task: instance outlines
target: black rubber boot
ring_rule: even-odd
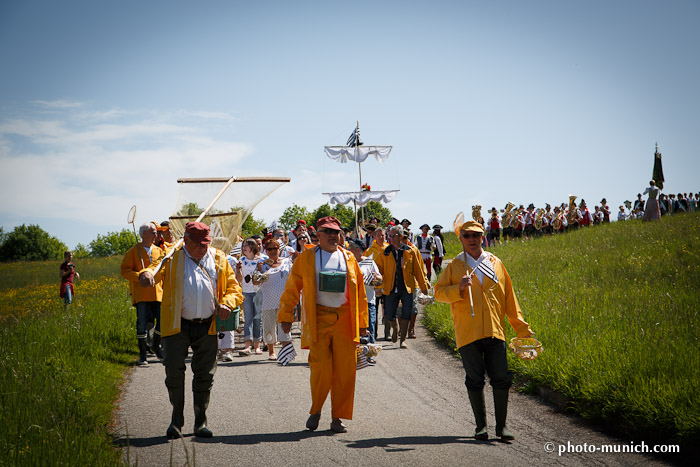
[[[159,332],[155,330],[152,343],[152,348],[157,358],[162,361],[164,358],[164,356],[161,344],[161,336]]]
[[[195,419],[194,434],[196,437],[211,438],[214,434],[208,429],[207,424],[206,411],[208,407],[210,397],[210,393],[193,393],[193,402]]]
[[[468,395],[474,415],[476,424],[475,434],[475,438],[479,440],[488,440],[487,425],[485,402],[483,389],[480,391],[476,391],[468,390]]]
[[[406,320],[402,319],[400,321],[400,348],[404,349],[408,348],[407,343],[406,345],[405,341],[407,337],[409,324],[410,324],[410,320]]]
[[[496,435],[505,441],[515,440],[515,436],[510,432],[506,425],[507,411],[509,393],[509,389],[497,389],[493,389],[494,404],[496,423]]]
[[[169,397],[172,407],[171,423],[166,434],[169,439],[175,439],[181,437],[181,433],[184,422],[184,388],[172,389],[174,388],[168,388]]]

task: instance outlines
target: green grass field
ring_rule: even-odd
[[[661,222],[646,223],[631,221],[583,229],[565,234],[495,247],[489,251],[502,259],[510,275],[525,318],[546,350],[536,361],[522,361],[509,354],[509,366],[531,387],[546,386],[570,398],[569,408],[594,421],[604,423],[633,437],[659,442],[679,442],[686,446],[696,446],[700,438],[700,398],[697,391],[700,384],[700,324],[698,320],[698,303],[700,299],[700,213],[663,218]],[[426,310],[424,323],[437,338],[454,348],[454,334],[449,306],[435,303]],[[515,335],[508,325],[509,338]]]
[[[121,462],[119,450],[114,448],[113,440],[109,433],[115,401],[118,396],[125,368],[135,360],[134,316],[127,293],[126,283],[119,275],[120,257],[74,261],[83,280],[76,282],[76,301],[64,313],[62,301],[58,296],[58,270],[60,262],[40,262],[0,264],[0,427],[0,465],[116,465]]]

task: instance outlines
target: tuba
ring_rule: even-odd
[[[538,230],[541,230],[543,222],[543,215],[545,214],[545,210],[541,208],[540,208],[536,210],[536,215],[535,219],[533,223],[534,227]]]
[[[509,226],[513,219],[514,213],[513,209],[515,206],[515,204],[508,202],[506,206],[505,210],[502,216],[502,227],[505,228],[509,227]]]
[[[479,205],[474,205],[476,206],[472,206],[472,214],[473,220],[479,222],[481,217],[481,208],[483,208]]]
[[[576,206],[575,201],[578,197],[574,195],[569,195],[569,203],[568,214],[567,218],[569,225],[572,225],[578,223],[578,217],[576,214]]]

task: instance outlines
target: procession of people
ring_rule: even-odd
[[[301,348],[309,350],[311,405],[305,427],[312,431],[318,428],[326,398],[331,394],[331,432],[342,433],[348,429],[344,422],[353,418],[356,371],[361,344],[375,345],[382,340],[378,325],[383,324],[383,344],[408,350],[407,339],[414,339],[419,294],[427,295],[435,277],[434,299],[451,307],[457,345],[466,374],[465,383],[476,426],[474,438],[488,440],[484,387],[487,373],[493,390],[496,436],[506,441],[516,438],[506,424],[509,389],[513,380],[506,361],[505,318],[521,339],[534,336],[518,305],[512,282],[502,262],[485,249],[495,245],[555,234],[611,222],[613,213],[605,198],[590,211],[585,200],[570,195],[568,203],[539,208],[508,203],[501,211],[493,207],[483,219],[480,206],[473,206],[473,219],[454,226],[464,250],[443,269],[445,242],[442,225],[423,223],[416,234],[410,230],[411,220],[394,218],[384,223],[374,216],[365,222],[362,229],[351,229],[330,215],[311,225],[300,219],[289,232],[276,226],[242,240],[228,253],[212,248],[208,225],[195,221],[186,224],[182,246],[178,246],[167,222],[143,224],[138,231],[142,240],[125,254],[120,271],[128,281],[136,314],[136,334],[139,352],[138,365],[148,365],[149,352],[165,365],[167,391],[172,407],[171,424],[165,432],[169,439],[181,437],[184,423],[184,360],[192,350],[194,425],[195,437],[212,437],[206,415],[217,362],[234,362],[235,335],[239,335],[238,359],[267,353],[267,359],[284,366],[296,356],[292,328],[297,322]],[[664,197],[653,181],[633,204],[627,201],[620,205],[617,220],[639,219],[655,220],[664,215],[695,211],[700,207],[700,194]],[[68,306],[72,292],[72,264],[68,253],[60,272]],[[241,322],[238,330],[217,332],[216,319],[226,320],[232,311],[240,310]],[[371,357],[366,360],[371,367],[377,360]]]

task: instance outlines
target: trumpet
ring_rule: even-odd
[[[481,216],[481,210],[482,206],[478,205],[474,205],[476,206],[472,206],[472,214],[473,220],[477,221],[478,222],[480,220]]]

